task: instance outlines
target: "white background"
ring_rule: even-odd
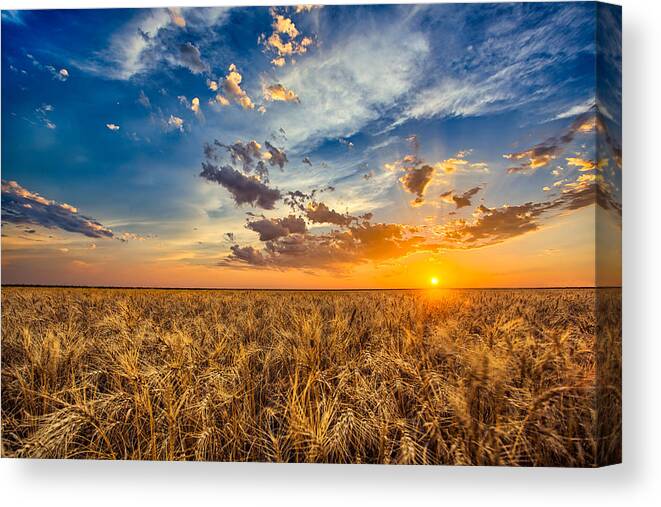
[[[0,460],[0,498],[8,505],[122,506],[141,503],[146,505],[267,504],[274,505],[410,504],[421,503],[498,506],[543,506],[588,505],[613,506],[658,504],[661,499],[661,445],[660,381],[661,361],[659,322],[661,316],[659,266],[660,259],[659,224],[661,196],[661,164],[656,149],[661,151],[660,102],[661,1],[623,0],[624,22],[624,284],[624,465],[595,470],[432,467],[179,463]],[[0,0],[0,8],[163,6],[163,1],[127,0],[93,0],[20,1]],[[266,4],[260,0],[244,1],[172,0],[179,5]]]

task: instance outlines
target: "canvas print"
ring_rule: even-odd
[[[13,458],[233,461],[308,463],[598,467],[621,462],[621,7],[594,2],[238,7],[2,11],[2,457]]]

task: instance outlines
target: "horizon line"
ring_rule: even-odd
[[[390,288],[365,287],[359,288],[267,288],[245,287],[182,287],[160,286],[120,286],[104,285],[100,286],[88,285],[42,284],[0,284],[0,288],[8,287],[17,288],[59,288],[82,289],[104,289],[127,290],[169,290],[224,291],[266,291],[289,292],[299,292],[303,291],[314,292],[385,291],[444,290],[550,290],[587,289],[622,289],[622,285],[586,286],[545,286],[523,287],[510,286],[494,287],[437,287],[412,287]]]

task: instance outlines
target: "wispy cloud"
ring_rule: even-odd
[[[574,59],[580,52],[588,49],[582,41],[581,37],[585,29],[585,12],[579,5],[556,10],[544,18],[544,22],[538,22],[537,13],[513,4],[505,6],[491,6],[494,11],[507,11],[508,15],[493,16],[493,21],[479,27],[480,32],[471,31],[471,41],[462,44],[463,32],[448,32],[446,54],[453,63],[451,67],[446,67],[445,61],[440,61],[436,70],[437,80],[417,93],[413,94],[400,117],[395,120],[395,124],[401,124],[413,119],[477,116],[513,110],[534,102],[550,101],[557,95],[556,70]],[[465,18],[456,19],[450,16],[447,23],[465,23]],[[460,11],[474,12],[474,6],[463,6]]]
[[[429,55],[429,44],[425,36],[402,21],[388,26],[368,27],[359,24],[353,27],[331,46],[327,46],[284,70],[279,78],[282,87],[295,91],[301,102],[299,106],[280,112],[276,117],[268,118],[270,130],[283,126],[288,133],[291,145],[314,145],[327,138],[347,137],[381,116],[384,110],[393,106],[397,100],[412,89],[422,72],[421,61]]]
[[[228,8],[211,8],[202,10],[189,8],[157,8],[141,11],[111,36],[108,47],[86,58],[80,57],[72,58],[72,63],[82,70],[108,78],[124,80],[130,79],[137,75],[159,70],[163,64],[186,67],[194,73],[200,73],[208,71],[208,64],[204,61],[199,47],[189,41],[179,42],[179,38],[173,35],[173,31],[183,32],[184,27],[190,34],[201,34],[208,33],[209,28],[223,24],[227,18]]]

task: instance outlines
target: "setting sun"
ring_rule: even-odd
[[[430,282],[432,286],[437,286],[439,283],[439,279],[436,277],[431,277]]]

